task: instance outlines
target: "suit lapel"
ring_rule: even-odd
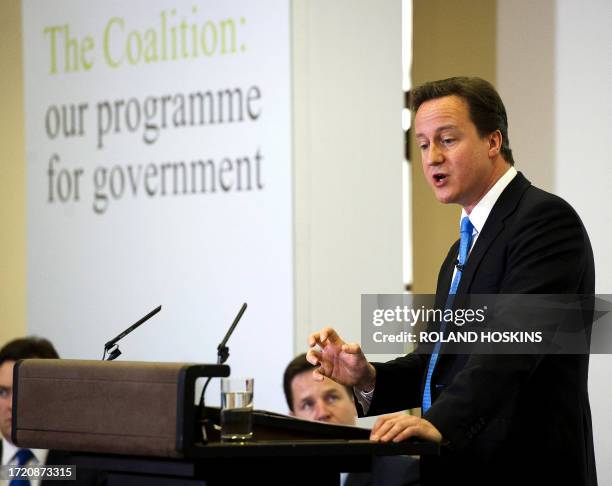
[[[453,245],[442,265],[439,273],[436,291],[436,306],[443,309],[449,292],[456,260],[457,258],[459,243],[458,239]]]
[[[504,227],[506,218],[514,212],[526,189],[532,184],[528,181],[520,171],[504,190],[494,205],[474,246],[467,261],[466,266],[457,290],[457,294],[466,294],[470,288],[481,261],[491,245],[495,240]]]

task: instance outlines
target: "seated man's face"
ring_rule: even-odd
[[[302,419],[315,420],[344,425],[354,425],[357,413],[352,396],[345,387],[325,377],[323,381],[315,381],[312,376],[312,371],[308,370],[295,376],[291,383],[293,406],[292,415]]]
[[[11,435],[12,405],[13,368],[15,363],[14,361],[4,361],[0,366],[0,432],[6,439],[10,441]]]

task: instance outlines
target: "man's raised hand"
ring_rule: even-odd
[[[367,391],[374,387],[376,372],[373,366],[369,364],[363,353],[359,344],[344,342],[334,329],[327,327],[310,335],[308,341],[310,349],[307,354],[307,359],[311,364],[318,366],[313,373],[314,379],[321,381],[325,376],[345,386],[353,386]]]

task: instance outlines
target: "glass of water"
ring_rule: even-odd
[[[254,378],[223,378],[221,381],[221,441],[235,441],[239,442],[249,440],[253,437],[252,426],[253,396]]]

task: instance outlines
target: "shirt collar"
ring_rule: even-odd
[[[14,461],[14,457],[19,448],[15,445],[3,437],[2,440],[2,465],[9,464]],[[31,449],[32,452],[38,463],[42,465],[46,463],[47,456],[49,451],[45,449]]]
[[[493,207],[501,194],[517,174],[517,170],[511,165],[504,174],[474,207],[469,216],[470,221],[474,227],[476,234],[480,233]],[[464,208],[462,210],[461,215],[461,219],[468,216]]]

